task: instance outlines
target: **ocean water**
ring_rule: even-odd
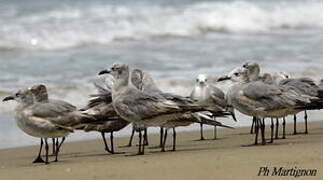
[[[246,0],[242,1],[228,0],[145,0],[138,2],[127,0],[118,1],[110,0],[54,0],[50,1],[34,0],[28,0],[28,3],[18,0],[5,0],[0,2],[0,94],[1,98],[23,87],[27,87],[37,83],[44,83],[49,87],[50,97],[64,99],[80,107],[85,105],[89,94],[95,92],[91,82],[98,78],[96,73],[114,62],[124,62],[133,67],[144,69],[150,73],[164,91],[185,95],[190,93],[195,77],[200,73],[206,73],[213,77],[228,73],[231,69],[249,59],[259,62],[266,72],[286,71],[295,76],[308,76],[318,80],[323,77],[323,0]],[[15,103],[4,103],[0,102],[0,148],[29,145],[37,143],[36,139],[24,135],[15,125],[11,113]],[[72,136],[71,140],[78,140],[97,137],[97,133],[78,133]],[[223,119],[233,126],[242,126],[251,124],[248,118],[242,117],[239,123],[234,124],[228,119]],[[319,113],[315,111],[313,119],[319,120]],[[219,84],[219,87],[226,89],[228,84]],[[118,135],[127,135],[129,131],[125,130]],[[192,127],[181,130],[190,130],[196,127]],[[151,132],[158,132],[154,128]]]

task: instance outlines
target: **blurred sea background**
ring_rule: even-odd
[[[151,74],[162,90],[182,95],[189,95],[198,74],[205,73],[212,77],[223,75],[247,60],[253,60],[259,62],[263,68],[263,72],[287,71],[296,77],[307,76],[318,80],[323,77],[323,0],[156,0],[143,0],[139,1],[127,0],[53,0],[49,1],[37,0],[0,0],[0,94],[1,98],[23,87],[28,87],[34,84],[43,83],[48,86],[50,97],[63,99],[81,107],[85,105],[89,94],[96,93],[92,83],[97,78],[97,72],[109,66],[114,62],[121,62],[129,64],[133,68],[141,68]],[[0,148],[5,148],[37,144],[39,140],[24,134],[16,125],[12,115],[15,102],[6,103],[0,102]],[[99,138],[99,133],[83,133],[79,132],[72,135],[69,141]],[[229,118],[220,120],[234,126],[247,126],[251,124],[250,118],[239,116],[239,122],[235,123]],[[322,119],[319,112],[310,112],[310,121]],[[130,134],[129,127],[117,134],[123,136]],[[182,130],[198,130],[196,125],[188,128],[178,128]],[[230,84],[217,84],[225,90]],[[150,132],[157,132],[156,128],[151,128]]]

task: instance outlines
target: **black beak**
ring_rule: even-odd
[[[112,71],[107,70],[104,70],[100,71],[98,75],[108,74]]]
[[[227,80],[232,79],[228,76],[225,76],[218,78],[217,82],[218,80],[218,82]]]
[[[6,97],[1,101],[6,102],[7,101],[14,100],[14,97],[13,96],[10,96]]]

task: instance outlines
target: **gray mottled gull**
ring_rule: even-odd
[[[248,71],[249,81],[261,81],[265,83],[266,84],[273,84],[278,85],[280,80],[284,79],[287,74],[283,73],[274,73],[274,75],[268,74],[270,73],[264,73],[261,77],[260,72],[260,68],[259,64],[251,61],[247,61],[241,66],[244,68]],[[250,131],[251,135],[252,133],[253,135],[254,129],[258,128],[256,126],[257,120],[256,122],[256,117],[253,117],[252,125]],[[273,142],[274,130],[273,118],[272,120],[271,118],[271,142]],[[276,118],[276,131],[275,136],[276,134],[276,139],[278,139],[279,118]],[[283,121],[283,138],[285,138],[285,129],[286,121],[284,116]]]
[[[300,92],[301,93],[311,96],[319,97],[320,95],[319,96],[320,93],[319,86],[316,85],[312,79],[308,78],[296,78],[298,79],[292,78],[286,78],[288,79],[281,80],[279,84],[281,86],[290,87]],[[308,117],[306,109],[311,110],[311,108],[306,108],[304,111],[304,112],[305,132],[303,133],[308,134],[308,126],[307,121],[308,123]],[[296,110],[294,116],[294,130],[293,134],[299,134],[297,133],[296,124],[297,119],[296,114],[301,111]]]
[[[61,111],[66,112],[71,112],[76,111],[76,107],[73,105],[64,101],[55,99],[49,99],[47,90],[46,86],[42,84],[38,84],[31,87],[31,91],[34,95],[35,99],[36,102],[45,103],[51,103],[56,104],[58,108],[61,108]],[[56,152],[62,145],[65,140],[65,137],[63,137],[61,142],[60,144],[58,138],[52,138],[53,146],[53,154],[56,154]],[[42,139],[41,140],[42,142]],[[40,150],[41,152],[41,149]]]
[[[305,106],[318,98],[312,97],[287,88],[282,88],[278,86],[274,85],[267,84],[262,81],[250,81],[250,78],[247,69],[243,68],[235,68],[229,75],[225,77],[220,78],[219,81],[228,79],[232,80],[234,84],[229,90],[227,95],[228,97],[228,102],[236,109],[242,113],[254,117],[258,120],[256,121],[261,127],[262,144],[266,144],[264,130],[265,129],[264,118],[279,118],[284,117],[288,115],[296,109],[305,107]],[[255,144],[258,144],[257,140],[258,138],[259,127],[256,129]]]
[[[172,100],[176,99],[178,101],[185,103],[190,103],[194,102],[191,99],[168,93],[163,93],[157,86],[149,74],[139,69],[135,69],[132,71],[131,80],[132,84],[138,89],[142,91],[150,94],[160,98],[161,99]],[[201,113],[184,113],[180,118],[174,119],[168,121],[164,124],[161,125],[161,129],[165,129],[165,131],[164,138],[162,132],[161,135],[161,142],[162,146],[162,151],[165,151],[165,147],[168,129],[172,128],[173,130],[173,149],[171,150],[175,151],[176,149],[176,132],[175,128],[181,126],[187,126],[192,124],[193,123],[203,123],[211,125],[218,125],[224,127],[228,127],[224,125],[223,126],[220,122],[214,121],[208,116]],[[219,113],[221,113],[225,110],[219,111],[218,109]]]
[[[303,94],[310,96],[317,97],[321,99],[322,97],[322,93],[319,87],[315,84],[313,80],[309,78],[292,78],[290,77],[292,76],[285,72],[276,72],[278,73],[273,73],[272,78],[272,83],[273,83],[283,88],[285,88],[289,89],[293,91],[297,91],[298,93]],[[315,105],[315,107],[307,107],[304,111],[305,132],[306,135],[308,133],[307,122],[308,115],[306,110],[316,109],[320,109],[322,107]],[[250,69],[258,69],[258,73],[259,75],[260,67],[257,63],[247,63],[243,66],[248,69],[250,73]],[[297,134],[296,127],[296,114],[300,112],[302,110],[297,109],[292,113],[290,114],[294,115],[294,134]],[[277,136],[277,127],[276,129],[276,138]],[[256,76],[258,75],[255,73],[253,73],[257,75],[253,75]],[[277,122],[276,125],[278,125]],[[284,134],[283,137],[284,139]]]
[[[56,105],[51,103],[40,103],[34,101],[34,96],[30,89],[20,89],[15,95],[4,98],[3,101],[15,100],[19,103],[14,110],[14,116],[17,124],[19,128],[27,134],[34,137],[40,138],[45,140],[45,144],[46,158],[45,163],[48,164],[48,145],[47,138],[58,138],[65,137],[71,132],[73,132],[73,126],[87,121],[92,121],[93,119],[85,115],[75,112],[71,112],[67,113],[60,108]],[[42,162],[41,155],[41,151],[35,161],[38,162]],[[55,162],[57,159],[59,148],[56,152]],[[41,148],[43,144],[41,140]]]

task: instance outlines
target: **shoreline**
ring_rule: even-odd
[[[18,128],[11,114],[7,114],[4,116],[0,117],[0,121],[2,121],[2,128],[4,128],[0,133],[0,150],[26,147],[33,146],[37,146],[39,143],[37,138],[31,137],[27,135]],[[251,127],[252,122],[250,118],[237,112],[238,122],[234,122],[231,118],[219,118],[218,120],[226,125],[234,127],[236,129],[238,128]],[[77,131],[69,135],[66,142],[78,142],[86,140],[97,140],[101,138],[101,135],[95,132],[87,132]],[[323,122],[321,119],[321,115],[320,111],[310,111],[308,114],[310,123]],[[121,138],[130,136],[131,126],[127,126],[127,127],[118,132],[114,133],[116,138]],[[177,128],[177,132],[193,132],[199,130],[199,125],[195,124],[190,126]],[[299,122],[299,126],[303,126],[304,119],[303,118],[303,113],[299,113],[297,122]],[[159,128],[149,128],[148,132],[155,135],[159,133]],[[286,120],[286,126],[292,126],[293,122],[293,117],[289,116]],[[210,126],[205,126],[205,130],[211,130],[214,129]],[[270,120],[268,118],[265,125],[269,127]],[[280,118],[280,128],[282,121]],[[6,130],[11,129],[10,132]],[[276,121],[274,119],[274,124]]]
[[[149,136],[150,145],[146,149],[146,155],[142,156],[125,156],[137,152],[137,147],[125,148],[119,148],[118,146],[127,144],[128,137],[115,138],[115,148],[118,152],[123,151],[127,154],[121,154],[111,155],[105,152],[101,140],[89,140],[77,142],[68,142],[63,145],[61,153],[59,157],[59,162],[47,165],[41,164],[32,164],[31,161],[36,157],[38,150],[38,146],[34,146],[4,149],[0,150],[0,169],[1,179],[23,179],[27,180],[44,179],[108,179],[144,179],[150,177],[157,179],[195,179],[203,177],[205,179],[259,179],[258,172],[260,167],[279,168],[317,169],[317,175],[311,179],[323,178],[323,122],[309,122],[309,135],[302,134],[291,136],[293,126],[290,125],[286,126],[287,139],[282,139],[276,140],[273,144],[253,146],[245,146],[254,142],[254,135],[249,134],[250,127],[239,127],[234,130],[226,129],[219,129],[218,134],[219,140],[196,141],[199,139],[199,131],[181,132],[177,133],[177,152],[170,151],[172,144],[172,134],[170,130],[167,145],[167,152],[161,154],[160,149],[153,149],[149,148],[158,145],[159,136],[155,134]],[[209,130],[205,131],[205,138],[213,138],[213,130]],[[297,124],[299,133],[303,131],[303,122]],[[266,128],[266,138],[269,138],[270,128]],[[133,144],[137,144],[137,137],[133,140]],[[295,177],[284,177],[287,179]],[[298,177],[299,180],[305,177]],[[52,156],[49,160],[53,160]]]

